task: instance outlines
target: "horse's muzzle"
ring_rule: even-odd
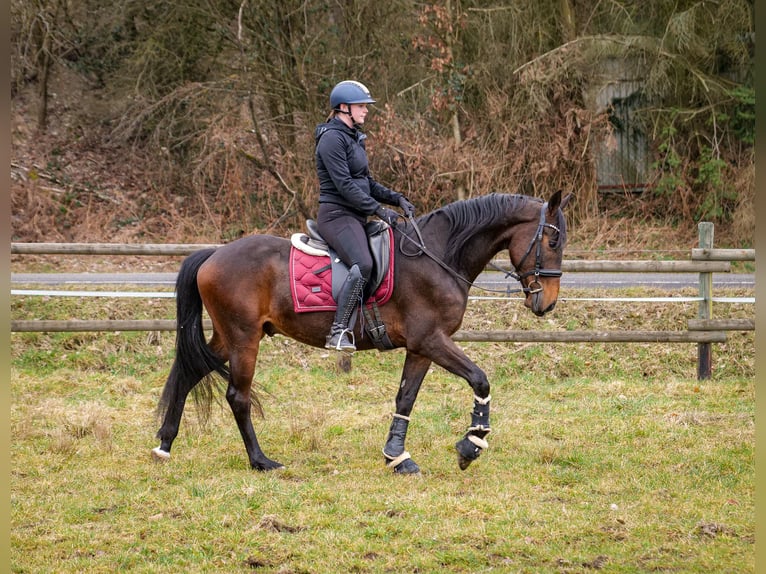
[[[550,285],[545,288],[528,293],[524,305],[531,310],[536,316],[541,317],[554,309],[557,303],[558,289]]]

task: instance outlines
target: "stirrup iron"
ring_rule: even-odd
[[[334,324],[330,334],[326,338],[325,348],[341,352],[350,353],[356,352],[354,333],[349,329],[338,324]]]

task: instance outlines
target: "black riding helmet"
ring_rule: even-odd
[[[371,96],[370,92],[366,86],[359,82],[351,80],[347,80],[339,83],[332,90],[330,96],[330,108],[336,111],[340,111],[339,106],[342,104],[374,104],[376,101]]]

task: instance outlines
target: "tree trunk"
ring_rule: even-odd
[[[459,117],[457,109],[454,110],[451,121],[455,149],[458,150],[462,144],[462,140],[460,126]],[[457,199],[462,200],[466,198],[465,186],[462,180],[458,180],[456,185]]]
[[[461,147],[462,140],[457,101],[454,104],[455,108],[451,118],[451,123],[454,145],[456,152]],[[453,68],[455,63],[453,49],[453,43],[454,39],[452,34],[447,34],[446,38],[448,58]],[[465,187],[464,183],[459,179],[456,184],[456,192],[458,201],[466,198]],[[457,19],[453,18],[451,0],[446,0],[446,7],[448,16],[454,23]]]
[[[48,28],[50,24],[45,22],[46,15],[40,15],[38,25],[40,33],[40,39],[39,50],[37,59],[38,77],[37,130],[42,133],[47,130],[48,117],[49,75],[52,62],[51,59],[51,47],[50,34]]]

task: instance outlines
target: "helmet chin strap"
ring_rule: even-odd
[[[347,104],[349,109],[348,110],[348,111],[341,110],[339,106],[336,111],[339,113],[348,115],[351,118],[353,127],[358,128],[362,127],[361,126],[355,119],[351,111],[350,107],[351,106]]]

